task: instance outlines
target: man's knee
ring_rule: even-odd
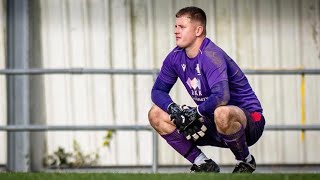
[[[215,123],[220,130],[225,130],[229,129],[231,117],[231,109],[226,106],[220,106],[216,108],[214,112],[214,119]]]
[[[151,126],[155,128],[160,126],[160,121],[161,123],[162,117],[164,112],[158,107],[154,105],[153,105],[149,111],[148,116],[149,122]]]
[[[155,104],[150,110],[148,114],[149,121],[151,126],[161,135],[170,133],[174,131],[175,127],[171,121],[170,120],[168,113],[167,113],[157,106]]]
[[[215,109],[214,116],[215,123],[217,127],[218,131],[229,134],[232,133],[238,132],[241,127],[241,126],[246,127],[246,117],[243,111],[239,107],[233,106],[221,106]]]

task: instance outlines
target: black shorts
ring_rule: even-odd
[[[247,145],[250,146],[256,143],[260,137],[261,137],[264,130],[265,123],[265,119],[263,115],[261,113],[257,112],[253,112],[251,113],[246,110],[242,109],[244,112],[246,116],[247,120],[247,125],[245,129],[245,130]],[[205,118],[204,124],[207,126],[207,130],[205,136],[196,141],[196,145],[201,146],[206,146],[208,145],[227,148],[228,147],[222,138],[217,131],[216,126],[213,120],[213,118]]]

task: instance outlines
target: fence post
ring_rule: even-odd
[[[7,3],[7,55],[6,66],[10,69],[28,69],[29,55],[30,46],[29,35],[29,1],[13,0],[9,0]],[[15,76],[8,75],[7,78],[7,111],[8,125],[29,125],[29,76],[25,75]],[[30,156],[29,152],[30,144],[29,132],[9,132],[7,138],[8,142],[7,149],[7,169],[10,171],[17,171],[26,172],[30,170]]]
[[[153,151],[152,156],[153,154],[152,161],[152,171],[153,173],[157,173],[158,171],[158,135],[156,131],[154,129],[152,132]]]
[[[153,173],[157,173],[158,171],[158,152],[159,154],[158,149],[158,134],[154,129],[152,132],[153,151],[153,158],[152,171]],[[155,82],[158,74],[158,71],[155,69],[153,73],[153,82]]]

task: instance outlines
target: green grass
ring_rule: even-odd
[[[111,173],[0,173],[0,180],[98,180],[102,179],[109,180],[320,180],[320,174],[192,174],[188,173],[174,174],[133,174]]]

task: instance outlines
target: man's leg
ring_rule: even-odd
[[[201,150],[191,141],[188,141],[182,134],[178,133],[178,132],[175,126],[170,120],[169,115],[160,108],[158,106],[154,105],[149,112],[148,116],[151,125],[167,142],[170,146],[171,146],[179,153],[192,163],[194,163],[195,159],[201,154],[202,154]]]
[[[183,156],[189,161],[195,165],[191,169],[192,171],[201,172],[219,172],[220,170],[217,164],[213,161],[208,159],[201,151],[196,145],[193,141],[187,140],[185,136],[184,136],[178,132],[175,126],[170,120],[169,115],[160,108],[158,106],[154,105],[149,112],[148,117],[151,125],[167,142],[171,146],[179,153]]]
[[[238,161],[238,166],[241,162],[248,163],[248,169],[244,168],[244,169],[237,170],[237,166],[234,171],[245,172],[253,172],[255,169],[255,164],[254,159],[252,155],[250,155],[246,139],[245,129],[247,125],[247,119],[245,114],[243,110],[238,107],[234,106],[220,106],[215,110],[214,115],[214,120],[217,127],[217,131],[231,150],[235,156]]]

